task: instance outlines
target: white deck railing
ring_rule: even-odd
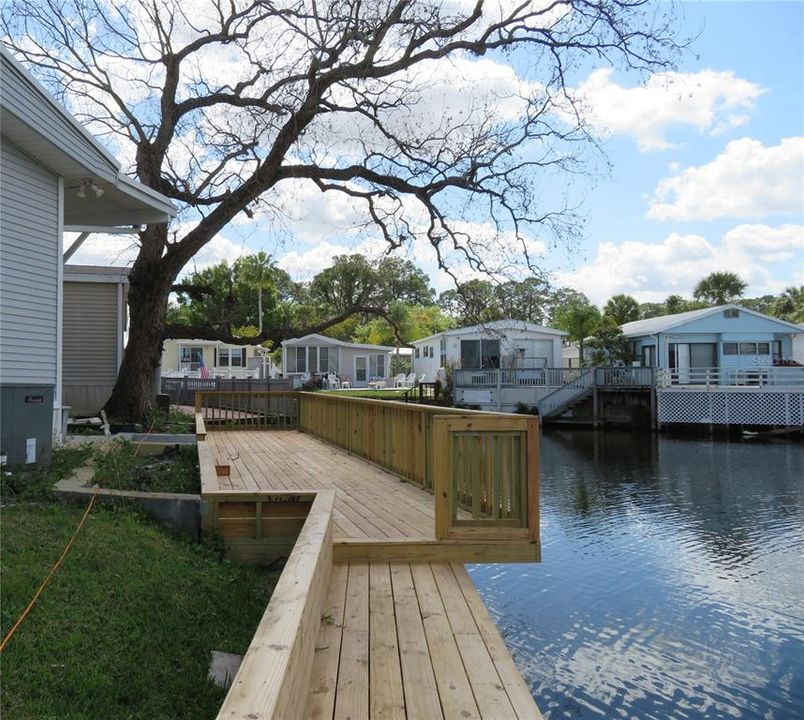
[[[456,387],[519,387],[524,386],[547,387],[562,387],[579,376],[584,370],[576,368],[541,368],[491,369],[455,370],[453,380]]]
[[[576,378],[539,400],[537,404],[540,417],[545,418],[560,413],[589,394],[594,386],[596,369],[590,368],[580,372]]]
[[[780,390],[804,388],[804,367],[757,366],[752,368],[707,368],[657,369],[657,387],[666,389],[692,387],[699,390],[703,388],[718,390],[734,388]]]

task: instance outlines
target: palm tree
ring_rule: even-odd
[[[584,339],[593,334],[600,324],[601,314],[597,307],[589,303],[577,302],[572,302],[561,311],[557,313],[553,324],[558,328],[564,330],[569,333],[569,340],[579,342],[579,364],[584,365]]]
[[[261,336],[263,331],[263,311],[262,294],[264,289],[270,289],[274,284],[273,272],[275,268],[275,261],[272,261],[269,255],[262,250],[254,254],[241,258],[239,262],[241,267],[244,281],[258,292],[258,328]]]
[[[639,319],[639,304],[636,299],[629,295],[625,294],[618,294],[609,299],[604,308],[604,315],[613,319],[618,326]]]
[[[804,322],[804,285],[797,286],[791,286],[785,289],[775,300],[772,307],[772,314],[779,318],[789,322],[800,323]]]
[[[733,301],[742,296],[748,284],[736,274],[731,272],[714,272],[703,278],[695,287],[693,293],[696,299],[703,300],[715,305],[722,305]]]

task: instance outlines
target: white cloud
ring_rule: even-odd
[[[659,220],[710,220],[718,218],[736,218],[759,217],[774,213],[804,213],[804,137],[784,138],[778,146],[764,147],[759,140],[744,138],[728,143],[723,152],[706,165],[687,168],[678,175],[662,180],[656,190],[648,212],[648,217]]]
[[[743,111],[752,107],[754,102],[764,91],[760,86],[738,77],[732,72],[703,71],[695,73],[666,72],[653,74],[644,86],[626,88],[612,79],[613,71],[607,68],[594,71],[573,93],[580,102],[586,120],[605,134],[622,134],[634,136],[641,151],[666,149],[673,146],[664,136],[670,125],[689,125],[703,133],[716,134],[745,123],[748,116]]]
[[[556,273],[556,279],[562,284],[571,286],[585,293],[595,303],[602,304],[611,296],[620,293],[630,294],[643,302],[659,302],[671,294],[691,295],[692,289],[699,280],[711,272],[726,270],[737,274],[749,283],[745,296],[779,293],[785,286],[804,281],[804,225],[789,224],[773,227],[758,224],[738,226],[727,232],[716,244],[699,235],[673,233],[660,243],[635,241],[599,243],[596,258],[573,271]]]
[[[93,234],[86,239],[79,249],[69,260],[69,264],[80,265],[95,265],[125,267],[133,264],[139,251],[138,235],[117,235]],[[204,246],[184,268],[180,274],[184,274],[216,264],[225,259],[231,262],[243,254],[251,252],[244,244],[235,242],[221,235],[217,235]],[[65,248],[70,246],[77,235],[68,233],[65,237]],[[191,227],[176,226],[179,236]]]

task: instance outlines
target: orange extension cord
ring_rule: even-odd
[[[40,585],[33,597],[14,624],[5,635],[0,643],[0,653],[2,653],[10,640],[17,630],[22,624],[35,605],[38,599],[64,560],[82,529],[89,514],[97,498],[97,489],[93,494],[83,515],[77,527],[56,563],[52,566],[48,574]],[[140,441],[136,446],[134,457],[139,453],[143,441]],[[153,429],[155,422],[154,420],[145,435],[150,434]]]
[[[92,496],[88,505],[76,529],[56,563],[55,563],[29,603],[19,617],[15,623],[6,634],[0,643],[0,653],[2,653],[8,643],[18,628],[19,628],[35,605],[38,599],[64,560],[81,530],[95,502],[97,495],[96,491]]]

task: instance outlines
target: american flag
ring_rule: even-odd
[[[199,366],[199,375],[201,379],[208,379],[210,375],[207,366],[206,367],[203,357],[203,353],[200,357]]]

